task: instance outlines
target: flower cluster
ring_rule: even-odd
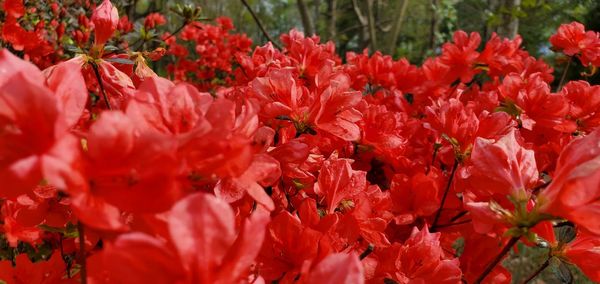
[[[231,20],[219,19],[216,26],[186,19],[178,36],[163,35],[167,50],[135,51],[120,33],[134,29],[127,19],[121,18],[109,0],[104,0],[85,24],[91,28],[75,57],[50,66],[34,59],[31,49],[22,49],[35,65],[19,58],[6,49],[0,51],[0,280],[10,283],[373,283],[511,283],[511,273],[499,263],[518,242],[548,251],[548,260],[564,275],[569,273],[568,265],[576,265],[592,280],[599,281],[600,219],[595,217],[600,205],[600,88],[583,81],[560,82],[553,91],[553,69],[521,48],[521,38],[507,39],[494,35],[482,47],[480,34],[459,31],[441,48],[441,54],[418,66],[378,53],[348,53],[344,64],[332,45],[294,30],[281,36],[281,51],[270,43],[252,50],[246,36],[233,34]],[[599,63],[598,35],[575,23],[563,27],[550,39],[555,48],[594,67]],[[159,57],[166,52],[178,58],[170,68],[175,80],[159,77],[146,63],[146,58]],[[6,26],[23,14],[23,1],[5,0]],[[165,17],[151,13],[142,23],[146,31],[165,25]],[[111,52],[110,42],[121,42],[127,52]],[[17,51],[15,38],[3,37]]]
[[[561,50],[565,54],[569,56],[577,56],[585,66],[586,65],[600,66],[600,35],[598,32],[590,31],[585,31],[585,27],[581,23],[575,22],[568,24],[564,24],[560,26],[556,34],[549,39],[555,49]]]
[[[185,25],[180,34],[176,36],[166,33],[163,38],[168,46],[167,54],[172,55],[176,58],[168,67],[168,71],[176,81],[185,81],[194,84],[199,90],[215,92],[218,87],[231,85],[235,81],[234,70],[237,66],[236,56],[247,53],[251,51],[251,40],[243,34],[231,33],[234,27],[231,19],[224,17],[216,18],[217,25],[213,25],[196,21]]]

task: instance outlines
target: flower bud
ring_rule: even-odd
[[[92,21],[95,27],[95,45],[101,45],[105,44],[108,39],[112,36],[117,27],[119,19],[118,12],[116,8],[112,4],[109,0],[104,0],[101,5],[96,8],[92,16]]]

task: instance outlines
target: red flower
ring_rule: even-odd
[[[77,279],[62,280],[67,266],[59,254],[55,253],[47,260],[42,260],[34,263],[28,258],[27,254],[21,254],[16,257],[16,266],[13,266],[10,260],[0,261],[0,278],[8,283],[38,283],[42,284],[65,283],[78,283]]]
[[[180,192],[179,185],[176,181],[177,169],[175,165],[176,144],[166,136],[162,136],[137,127],[132,120],[120,112],[114,111],[112,112],[104,112],[100,117],[90,128],[87,138],[86,167],[83,174],[87,181],[89,193],[101,197],[108,202],[123,210],[133,212],[161,212],[171,207],[174,202],[180,198]],[[144,167],[148,164],[153,164],[157,167]],[[80,189],[75,189],[73,193],[78,194]]]
[[[516,198],[527,198],[527,192],[538,182],[538,173],[533,150],[527,149],[520,145],[517,139],[515,130],[495,141],[478,137],[475,141],[471,155],[468,180],[471,186],[471,190],[476,193],[484,196],[488,195],[509,196]]]
[[[345,159],[339,159],[336,157],[329,157],[331,158],[324,162],[319,175],[317,192],[324,197],[327,204],[327,211],[332,214],[340,202],[362,191],[366,188],[366,172],[360,171],[354,171],[351,166],[351,160]]]
[[[440,193],[440,184],[442,181],[437,173],[433,172],[426,174],[420,172],[413,175],[400,174],[396,174],[393,179],[390,188],[394,206],[400,215],[396,217],[397,222],[405,223],[408,222],[412,223],[418,216],[429,216],[436,212],[439,207],[441,198]]]
[[[600,212],[600,206],[600,129],[597,129],[586,136],[575,139],[563,150],[559,157],[553,179],[550,185],[541,194],[538,198],[541,211],[549,214],[563,217],[570,220],[579,225],[583,228],[595,234],[600,234],[600,220],[597,218],[589,218]]]
[[[256,154],[248,169],[239,177],[226,178],[221,180],[215,187],[215,194],[220,197],[229,202],[233,202],[241,199],[246,192],[255,200],[269,210],[274,210],[275,208],[272,200],[266,193],[263,187],[270,186],[274,184],[279,179],[281,172],[278,161],[268,155],[262,154]]]
[[[95,33],[95,45],[103,45],[110,39],[117,28],[119,21],[119,17],[117,8],[113,6],[110,0],[104,0],[96,9],[93,14],[91,19],[94,25]]]
[[[570,262],[576,265],[593,281],[600,281],[600,272],[596,264],[600,259],[600,252],[598,249],[600,246],[600,239],[598,236],[579,233],[575,239],[564,247],[563,254],[567,259]]]
[[[123,33],[128,33],[132,31],[133,29],[133,23],[130,22],[128,17],[127,15],[123,15],[119,20],[118,24],[117,29]]]
[[[600,86],[595,85],[591,86],[587,81],[571,81],[565,85],[561,91],[561,93],[569,99],[570,103],[569,114],[568,118],[577,124],[578,129],[589,132],[598,126],[600,126]]]
[[[69,126],[73,126],[77,124],[85,109],[88,97],[87,92],[87,88],[81,70],[81,66],[82,62],[80,56],[73,59],[53,66],[43,71],[43,72],[46,77],[46,83],[51,90],[57,95],[59,104],[64,115],[66,122]]]
[[[46,81],[41,72],[34,66],[15,57],[6,50],[1,50],[0,55],[0,108],[0,137],[0,179],[4,182],[3,198],[14,197],[29,192],[44,179],[57,187],[66,188],[66,180],[71,174],[71,167],[77,158],[77,140],[67,132],[67,126],[60,112],[60,108],[52,91],[42,84]]]
[[[463,31],[456,31],[453,36],[453,43],[445,43],[442,47],[442,53],[440,60],[442,63],[450,67],[450,72],[454,82],[456,77],[465,83],[472,81],[473,76],[480,71],[474,68],[473,67],[480,54],[476,51],[481,42],[481,38],[479,34],[474,32],[469,35]]]
[[[446,257],[439,241],[440,233],[430,233],[426,226],[420,231],[415,227],[409,237],[403,245],[395,247],[389,251],[390,255],[384,254],[377,264],[377,270],[388,277],[400,283],[459,283],[461,280],[462,273],[459,267],[459,263],[458,259],[451,259]]]
[[[282,278],[286,281],[292,281],[297,275],[303,265],[310,264],[318,255],[321,240],[325,241],[322,237],[322,233],[303,224],[297,217],[292,215],[288,212],[284,211],[275,216],[269,225],[264,244],[261,251],[258,261],[263,264],[260,268],[262,278],[263,277],[268,281]]]
[[[308,280],[304,283],[343,284],[360,284],[364,283],[363,266],[358,258],[357,254],[348,254],[339,253],[335,254],[332,254],[323,259],[322,261],[315,265],[314,269],[310,271],[306,278],[301,278]]]
[[[160,26],[166,24],[167,21],[163,15],[158,13],[149,13],[151,14],[147,15],[144,21],[144,27],[147,29],[152,29],[156,27],[156,26]]]
[[[573,56],[577,55],[581,60],[584,65],[588,65],[588,63],[591,63],[597,67],[600,60],[600,36],[597,32],[591,31],[585,31],[585,27],[581,23],[575,22],[568,24],[563,24],[558,28],[557,33],[550,37],[550,41],[555,48],[563,51],[566,55]]]
[[[25,13],[25,7],[23,3],[23,0],[5,0],[4,3],[4,10],[7,14],[9,16],[14,18],[18,18],[22,17]]]
[[[207,283],[235,283],[247,277],[252,264],[260,249],[266,226],[269,220],[268,215],[259,209],[252,214],[250,218],[244,221],[238,234],[236,234],[234,212],[227,203],[207,194],[197,193],[180,200],[171,210],[168,217],[169,236],[154,237],[140,233],[132,233],[121,235],[113,242],[107,243],[104,250],[90,259],[91,277],[101,283],[125,282],[130,283],[164,282]]]
[[[312,107],[308,116],[308,121],[313,121],[317,129],[327,132],[346,141],[355,141],[360,139],[360,129],[356,123],[362,118],[361,113],[354,108],[362,99],[360,92],[352,91],[349,88],[349,78],[344,75],[332,78],[329,86],[319,94],[318,98]]]
[[[506,38],[501,38],[494,32],[488,41],[478,60],[487,65],[489,76],[497,76],[506,75],[513,72],[519,73],[524,67],[524,61],[528,55],[525,51],[521,49],[522,38],[518,36],[511,40]]]
[[[567,100],[564,96],[550,92],[550,87],[543,79],[541,74],[537,73],[524,77],[514,73],[505,77],[498,91],[500,95],[505,99],[501,109],[515,117],[525,129],[532,130],[534,126],[547,128],[551,129],[556,128],[558,129],[566,127],[562,125],[569,110]]]
[[[554,47],[563,50],[564,53],[570,56],[578,54],[585,46],[582,45],[586,38],[585,27],[581,23],[573,22],[569,24],[563,24],[558,28],[557,33],[550,37],[550,41]]]

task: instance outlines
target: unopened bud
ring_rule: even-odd
[[[103,45],[110,39],[117,28],[119,20],[118,12],[117,8],[113,6],[109,0],[104,0],[101,5],[97,7],[93,14],[92,19],[95,29],[95,41],[96,45]]]

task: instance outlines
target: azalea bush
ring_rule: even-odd
[[[154,13],[132,22],[107,0],[98,5],[85,1],[39,1],[3,0],[0,63],[0,280],[11,283],[504,283],[533,281],[543,270],[553,270],[558,280],[571,283],[578,268],[592,281],[600,281],[600,88],[585,81],[600,65],[600,35],[575,22],[562,25],[548,41],[564,59],[558,74],[544,61],[530,56],[521,46],[521,38],[507,39],[493,35],[484,45],[479,34],[456,31],[452,41],[443,44],[440,54],[419,66],[377,52],[349,53],[340,59],[334,45],[294,30],[281,36],[281,49],[270,43],[255,48],[244,34],[236,34],[229,18],[206,21],[198,7],[177,5],[173,10],[179,18],[179,29],[168,31],[166,16]],[[543,253],[544,261],[526,277],[513,279],[501,261],[511,254],[518,254],[517,244]],[[567,70],[577,67],[583,70],[580,80],[566,81]]]

